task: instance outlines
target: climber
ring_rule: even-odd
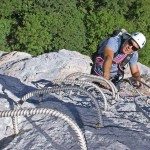
[[[94,64],[93,64],[91,73],[98,76],[102,76],[106,79],[110,80],[115,83],[119,81],[120,80],[120,76],[123,76],[124,71],[124,67],[128,62],[129,64],[132,76],[133,77],[136,79],[141,80],[140,73],[137,63],[138,59],[138,51],[143,48],[146,42],[146,38],[145,37],[141,32],[137,32],[130,34],[124,29],[121,29],[116,35],[112,36],[101,42],[98,48],[97,55],[94,60]],[[136,82],[135,86],[140,86],[140,82]]]

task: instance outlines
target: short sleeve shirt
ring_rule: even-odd
[[[103,58],[104,51],[104,47],[106,46],[110,48],[115,53],[115,57],[117,54],[121,54],[120,50],[121,44],[121,37],[119,36],[114,36],[116,37],[112,37],[107,40],[103,41],[100,45],[99,47],[98,54]],[[129,62],[130,65],[133,66],[131,65],[136,65],[138,60],[138,52],[134,52],[133,56],[132,57]],[[112,67],[111,72],[116,72],[118,69],[116,64],[112,64]]]
[[[122,52],[120,52],[121,42],[121,37],[119,36],[114,36],[116,37],[112,37],[107,40],[106,40],[102,42],[98,52],[101,56],[104,56],[100,54],[103,54],[104,52],[104,47],[106,46],[112,49],[115,54],[118,54]],[[134,52],[133,56],[132,57],[129,62],[130,65],[134,65],[137,64],[138,58],[138,52]]]

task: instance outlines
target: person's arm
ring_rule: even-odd
[[[137,64],[133,66],[130,66],[131,73],[134,78],[140,80],[141,79],[140,74],[140,72]]]
[[[139,83],[138,80],[141,81],[141,78],[139,69],[137,63],[136,65],[130,66],[130,70],[131,70],[132,77],[136,79],[136,83],[135,81],[136,85],[134,86],[140,87],[141,85],[140,81]]]
[[[104,52],[104,57],[103,72],[103,77],[108,80],[110,79],[110,71],[112,66],[112,62],[114,55],[114,54],[113,50],[108,47],[105,47]]]

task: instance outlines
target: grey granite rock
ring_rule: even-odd
[[[138,111],[134,102],[134,96],[132,94],[131,86],[127,83],[125,88],[121,89],[123,94],[121,98],[113,104],[109,104],[110,108],[108,112],[103,112],[104,128],[97,128],[97,123],[98,121],[95,107],[90,102],[90,98],[84,95],[73,94],[70,96],[65,96],[65,93],[45,95],[43,97],[35,96],[24,103],[23,108],[39,108],[43,107],[50,108],[63,112],[69,116],[79,125],[86,137],[88,149],[93,150],[150,150],[150,125],[149,121],[142,113]],[[36,57],[34,57],[26,53],[20,52],[13,52],[9,53],[1,52],[0,56],[0,111],[7,110],[16,108],[15,103],[24,95],[37,89],[35,85],[36,82],[49,82],[55,79],[64,78],[68,75],[75,72],[90,73],[92,60],[87,56],[83,55],[78,52],[63,49],[58,52],[47,53]],[[9,150],[7,149],[18,150],[22,149],[25,150],[30,149],[39,150],[43,149],[44,150],[75,150],[80,149],[79,146],[76,135],[64,121],[56,117],[40,115],[33,115],[35,116],[24,117],[22,116],[18,118],[18,127],[20,131],[16,137],[13,136],[13,127],[11,118],[0,118],[0,149]],[[142,73],[150,76],[149,68],[139,63]],[[127,76],[129,75],[127,71]]]

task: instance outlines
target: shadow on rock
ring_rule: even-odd
[[[33,91],[34,89],[35,91],[35,88],[30,86],[26,85],[23,83],[18,79],[10,76],[4,75],[0,75],[0,83],[3,89],[4,92],[4,90],[9,91],[14,95],[19,98],[21,98],[21,97],[29,92]]]
[[[11,141],[15,138],[15,135],[11,135],[11,136],[6,137],[1,140],[0,141],[0,149],[3,149],[8,146]]]

